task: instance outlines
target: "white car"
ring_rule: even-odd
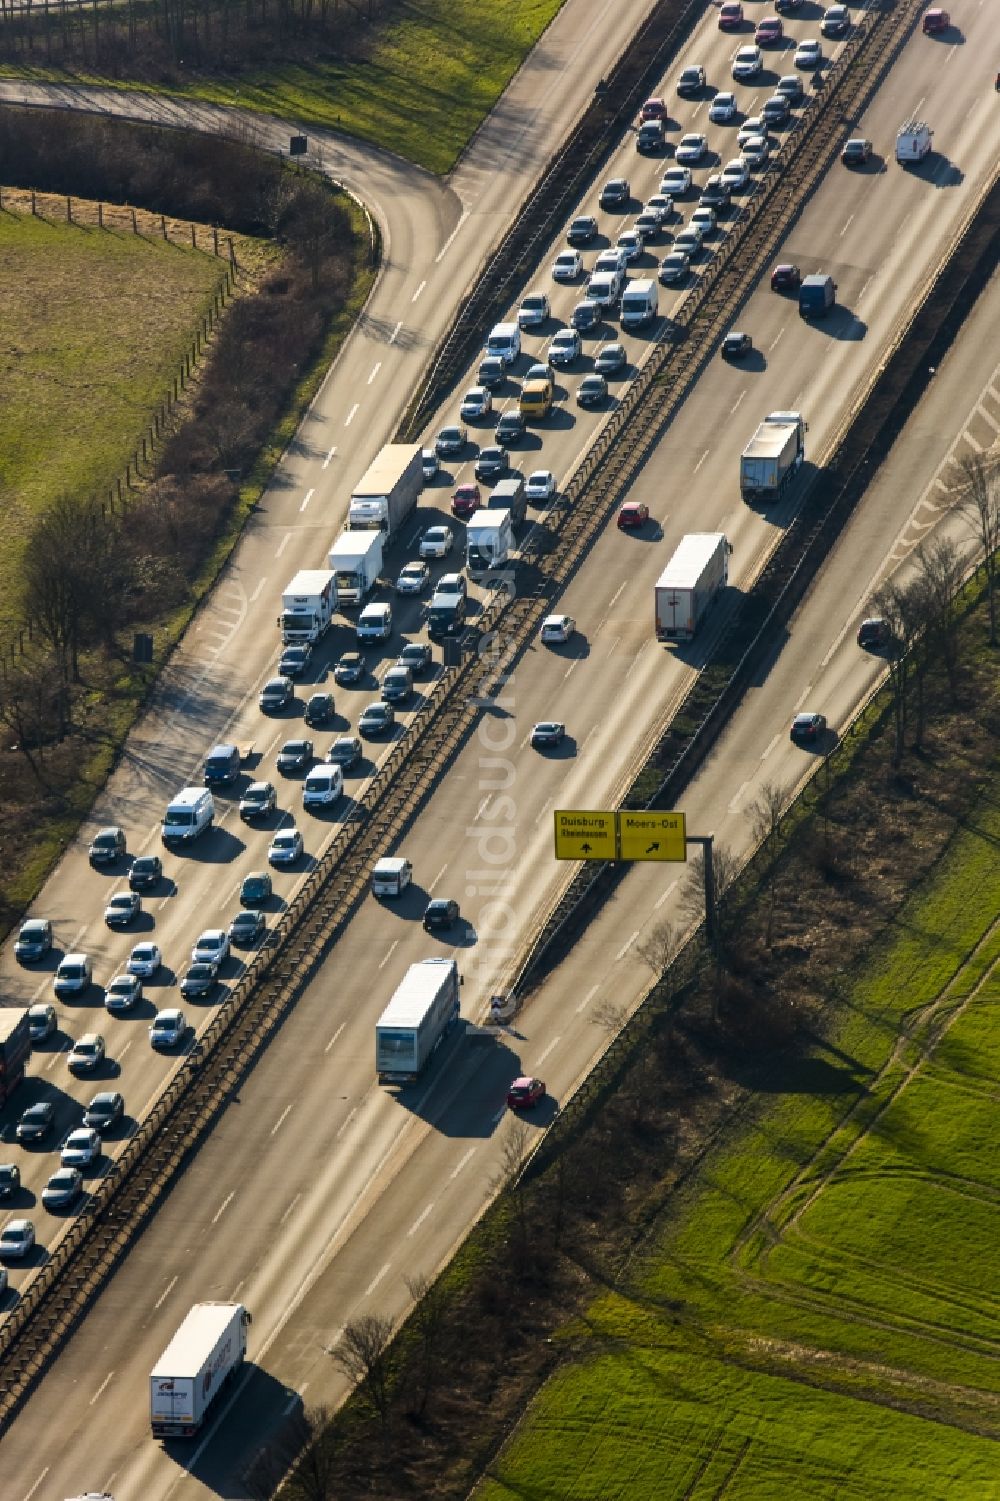
[[[191,963],[207,963],[219,967],[229,955],[230,947],[228,932],[222,928],[202,931],[191,953]]]
[[[105,1046],[103,1038],[98,1033],[86,1033],[74,1044],[67,1057],[67,1066],[74,1073],[92,1073],[103,1063],[105,1056]]]
[[[714,98],[708,112],[708,119],[714,123],[730,123],[735,117],[737,113],[737,103],[735,95],[729,92],[720,92]]]
[[[674,237],[673,248],[674,253],[681,253],[691,259],[697,256],[701,250],[702,238],[700,230],[694,226],[689,226]]]
[[[575,621],[573,617],[564,614],[548,616],[542,623],[540,634],[540,639],[543,643],[552,644],[561,644],[566,642],[572,635],[575,629]]]
[[[561,367],[569,364],[579,356],[581,349],[581,342],[579,333],[575,329],[563,328],[555,335],[548,348],[546,355],[547,362],[555,367]]]
[[[763,67],[763,55],[760,49],[755,45],[751,44],[739,48],[736,53],[731,66],[732,77],[737,81],[746,81],[755,78]]]
[[[748,139],[759,135],[767,135],[768,129],[766,120],[761,116],[750,116],[737,131],[737,143],[741,148]]]
[[[676,163],[695,164],[699,162],[707,150],[707,139],[704,134],[694,133],[689,133],[684,135],[678,143],[675,152]]]
[[[269,847],[268,860],[272,865],[290,865],[302,856],[304,846],[302,835],[295,826],[277,831]]]
[[[583,264],[580,252],[576,250],[567,250],[559,254],[553,264],[551,273],[554,280],[561,282],[572,282],[580,276]]]
[[[0,1259],[24,1259],[35,1245],[35,1233],[33,1223],[27,1219],[16,1219],[8,1222],[0,1233]]]
[[[466,392],[462,400],[460,408],[460,415],[465,419],[476,419],[489,415],[492,410],[492,397],[489,391],[483,386],[475,386]]]
[[[644,205],[644,212],[656,214],[661,225],[671,217],[673,209],[672,198],[666,194],[659,193],[652,196]]]
[[[556,492],[556,485],[554,475],[550,470],[537,470],[530,473],[525,485],[525,495],[527,499],[537,502],[544,502],[553,498]]]
[[[108,984],[105,989],[104,1000],[105,1009],[112,1015],[128,1013],[142,998],[143,993],[141,980],[137,976],[127,973],[118,973]]]
[[[644,246],[641,233],[634,228],[623,232],[616,241],[616,248],[623,252],[627,264],[631,264],[642,255]]]
[[[699,207],[692,215],[689,223],[689,227],[698,231],[703,240],[707,235],[714,233],[717,227],[717,218],[714,210],[709,207]]]
[[[742,155],[745,161],[752,167],[758,167],[766,163],[769,156],[770,148],[766,136],[757,135],[752,137],[742,144]]]
[[[454,539],[450,527],[443,525],[439,525],[427,529],[421,537],[418,550],[421,559],[433,559],[446,557],[452,550]]]
[[[659,184],[659,193],[674,198],[684,195],[690,188],[692,179],[690,169],[681,165],[666,169]]]
[[[149,1029],[150,1044],[154,1048],[171,1048],[177,1046],[183,1037],[187,1027],[185,1015],[180,1009],[170,1008],[157,1013]]]
[[[61,1148],[60,1158],[62,1165],[80,1168],[92,1165],[101,1156],[102,1144],[100,1133],[92,1128],[80,1127],[71,1131],[67,1136]]]
[[[822,52],[821,43],[815,39],[804,39],[797,47],[794,56],[794,66],[803,69],[812,69],[818,67],[822,59]]]
[[[428,565],[424,562],[415,560],[405,564],[397,577],[395,585],[396,592],[402,595],[419,595],[428,585],[430,578],[430,571]]]
[[[142,979],[147,979],[155,976],[162,964],[162,957],[161,950],[155,943],[144,941],[134,946],[126,966],[127,972]]]
[[[720,175],[722,183],[732,191],[741,189],[746,186],[750,176],[748,164],[741,156],[733,159],[724,167]]]
[[[423,449],[421,455],[422,477],[425,483],[431,482],[436,478],[440,468],[440,463],[437,453],[432,449]]]
[[[519,308],[517,317],[518,325],[523,328],[535,327],[546,321],[550,314],[550,304],[548,296],[542,292],[537,292],[526,295]]]

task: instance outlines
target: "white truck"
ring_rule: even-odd
[[[349,504],[347,525],[350,530],[378,530],[392,538],[415,509],[423,481],[422,449],[416,444],[391,444],[383,447],[361,480],[353,489]]]
[[[458,1019],[460,1012],[460,979],[455,959],[431,958],[411,965],[376,1024],[376,1067],[379,1083],[407,1084],[417,1078],[446,1034]]]
[[[329,566],[334,571],[337,601],[342,605],[361,605],[375,585],[382,569],[384,534],[380,531],[365,532],[346,530],[336,539],[328,555]]]
[[[748,501],[768,502],[778,498],[799,468],[805,456],[804,436],[807,429],[800,412],[777,411],[769,414],[759,426],[742,453],[740,467],[740,486],[742,498]]]
[[[913,119],[906,121],[899,129],[896,136],[895,153],[897,163],[904,164],[922,161],[931,152],[933,132],[925,122]]]
[[[646,278],[628,281],[622,296],[620,311],[620,321],[623,329],[633,329],[640,328],[658,316],[658,294],[657,281]]]
[[[655,631],[658,640],[689,640],[694,636],[698,626],[719,591],[728,582],[728,564],[732,549],[725,534],[689,534],[683,537],[655,586]]]
[[[198,1304],[191,1309],[150,1374],[150,1408],[152,1435],[157,1438],[188,1437],[197,1433],[210,1406],[228,1380],[240,1369],[246,1354],[248,1328],[252,1318],[244,1304],[211,1302]]]
[[[486,508],[475,512],[468,522],[466,536],[467,543],[466,564],[470,578],[474,580],[488,580],[489,574],[502,568],[511,558],[514,544],[511,512],[505,509],[495,510]]]
[[[287,645],[301,642],[316,643],[329,628],[337,606],[337,591],[333,570],[303,570],[296,574],[282,593],[282,611],[278,620],[283,643]]]

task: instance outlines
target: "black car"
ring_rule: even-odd
[[[9,1163],[0,1165],[0,1200],[10,1197],[18,1191],[21,1181],[20,1169],[16,1164]]]
[[[697,96],[706,85],[706,75],[703,67],[695,65],[683,68],[678,80],[676,87],[678,95],[685,98]]]
[[[124,1098],[119,1092],[102,1092],[95,1095],[83,1116],[83,1124],[104,1134],[122,1118],[124,1113]]]
[[[391,705],[381,702],[368,705],[360,717],[358,727],[361,735],[367,738],[374,738],[393,733],[395,725],[395,715]]]
[[[724,337],[721,348],[722,358],[731,359],[741,359],[753,351],[753,339],[748,333],[737,331],[732,331]]]
[[[329,748],[325,758],[327,763],[338,765],[342,771],[350,770],[360,761],[362,754],[362,745],[360,739],[355,736],[343,736],[336,739]]]
[[[55,1112],[53,1104],[49,1102],[39,1102],[30,1106],[23,1112],[16,1129],[16,1139],[21,1142],[32,1142],[40,1140],[48,1134],[54,1124]]]
[[[761,116],[768,125],[779,126],[784,124],[789,118],[791,111],[791,105],[785,94],[775,93],[767,99],[761,109]]]
[[[593,408],[601,406],[607,398],[608,391],[607,382],[603,375],[595,371],[584,378],[577,391],[577,404],[585,408]]]
[[[450,927],[459,919],[460,913],[459,903],[453,899],[438,898],[430,901],[425,910],[422,921],[424,929],[428,931]]]
[[[244,878],[240,888],[239,899],[242,906],[247,907],[260,905],[269,900],[272,894],[272,881],[269,872],[254,872]]]
[[[508,457],[505,449],[499,445],[489,445],[481,450],[476,460],[475,467],[476,479],[486,481],[502,477],[508,470]]]
[[[504,383],[507,373],[507,362],[501,355],[491,355],[485,357],[480,363],[477,373],[477,382],[492,391]]]
[[[842,4],[836,4],[828,7],[824,14],[820,28],[821,34],[825,37],[838,40],[846,37],[850,29],[850,16],[847,6]]]
[[[567,240],[570,245],[577,247],[589,244],[597,234],[598,228],[597,220],[594,216],[584,215],[574,218],[567,233]]]
[[[259,696],[259,707],[265,713],[278,711],[286,707],[291,701],[293,697],[293,686],[291,680],[284,676],[277,676],[266,683]]]
[[[15,958],[22,963],[28,963],[42,959],[52,948],[52,923],[47,919],[39,918],[25,920],[20,929],[15,944]]]
[[[890,645],[892,638],[892,633],[887,621],[880,617],[868,617],[861,622],[857,635],[858,645],[863,649],[877,651],[882,650]]]
[[[708,179],[699,197],[699,206],[712,208],[716,211],[729,205],[731,201],[731,191],[728,185],[722,179],[720,174],[713,174]]]
[[[526,423],[519,410],[511,410],[503,414],[497,424],[495,435],[498,443],[506,445],[519,440],[524,435]]]
[[[253,910],[241,910],[232,921],[229,928],[229,935],[232,942],[242,947],[248,947],[258,942],[266,929],[265,917],[261,912]]]
[[[790,728],[790,737],[793,742],[801,744],[811,744],[817,742],[826,730],[828,724],[824,715],[813,712],[805,711],[795,715]]]
[[[536,747],[558,746],[565,737],[565,725],[559,722],[546,721],[535,724],[531,734],[531,744]]]
[[[841,153],[841,159],[844,164],[852,167],[865,165],[870,159],[873,149],[871,141],[864,138],[851,138],[845,144]]]
[[[793,14],[801,8],[803,0],[774,0],[774,10],[780,15],[789,14]]]
[[[97,865],[111,864],[126,855],[126,837],[123,829],[117,826],[108,826],[98,831],[89,847],[89,857],[92,864]]]
[[[340,685],[351,685],[360,681],[366,672],[365,661],[362,655],[356,652],[349,652],[342,655],[334,667],[334,679]]]
[[[327,723],[335,715],[335,703],[333,694],[325,691],[312,694],[306,705],[304,716],[306,724],[312,727]]]
[[[433,660],[432,649],[428,643],[422,642],[408,642],[397,659],[397,665],[408,667],[415,677],[420,676],[431,668]]]
[[[617,178],[607,181],[601,192],[600,199],[600,207],[605,210],[611,210],[623,208],[629,203],[631,195],[630,185],[627,179],[621,178]]]
[[[312,646],[306,642],[288,645],[282,653],[279,663],[279,674],[284,677],[293,678],[301,676],[306,670],[310,664],[313,652]]]
[[[154,855],[145,855],[136,858],[133,862],[129,875],[129,886],[135,893],[151,889],[157,886],[162,878],[163,870],[161,857]]]
[[[191,997],[199,997],[208,994],[213,988],[217,980],[218,971],[215,965],[199,961],[190,964],[180,983],[180,992],[182,996]]]
[[[277,757],[277,770],[283,774],[289,774],[306,770],[311,765],[314,758],[314,751],[313,742],[309,740],[297,739],[286,741],[282,746]]]

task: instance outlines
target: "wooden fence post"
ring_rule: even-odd
[[[134,234],[138,234],[136,211],[132,207],[131,212],[132,226]]]
[[[103,204],[99,201],[97,206],[98,224],[99,229],[103,229]]]
[[[73,223],[72,206],[72,201],[71,197],[67,196],[66,203],[66,219],[68,223]]]

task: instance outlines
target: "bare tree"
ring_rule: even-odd
[[[669,920],[664,919],[652,926],[635,941],[634,948],[636,953],[649,966],[655,978],[660,978],[673,961],[678,947],[678,939],[673,926]]]
[[[960,635],[957,596],[966,569],[966,559],[949,537],[935,537],[918,547],[915,556],[925,597],[928,647],[936,647],[945,665],[952,701],[958,697],[960,667],[959,652]]]
[[[441,1281],[433,1283],[423,1274],[417,1274],[404,1279],[414,1305],[409,1323],[416,1341],[416,1368],[419,1375],[413,1395],[413,1414],[421,1418],[425,1413],[441,1373],[443,1348],[447,1331],[447,1322],[450,1303]]]
[[[601,1027],[610,1034],[614,1034],[621,1030],[627,1018],[627,1008],[621,1004],[606,998],[599,1001],[595,1006],[591,1014],[591,1019],[594,1024]]]
[[[905,585],[891,578],[878,590],[871,601],[871,611],[884,620],[888,636],[888,648],[886,659],[894,720],[893,766],[898,767],[904,757],[909,719],[909,689],[912,676],[919,676],[919,696],[918,735],[922,720],[922,699],[925,659],[915,660],[914,648],[926,621],[926,607],[923,587],[917,579]]]
[[[375,1413],[384,1432],[388,1426],[394,1363],[391,1348],[393,1327],[391,1319],[384,1315],[365,1314],[345,1325],[341,1340],[332,1352],[335,1363],[363,1392]]]
[[[715,905],[714,915],[720,941],[723,945],[729,934],[730,925],[731,891],[739,869],[736,857],[725,845],[714,843],[712,855],[712,864]],[[687,924],[693,925],[705,921],[705,876],[704,853],[699,849],[687,863],[687,870],[678,892],[678,908]]]
[[[14,737],[16,748],[26,761],[38,786],[48,792],[49,787],[44,768],[46,742],[60,727],[59,706],[62,689],[57,670],[50,658],[41,657],[20,663],[0,681],[0,722]]]
[[[778,858],[781,842],[781,825],[787,801],[787,792],[768,781],[762,784],[758,793],[747,810],[755,840],[763,851],[767,864],[766,878],[768,893],[768,907],[765,940],[768,949],[772,946],[778,887]]]
[[[310,1450],[320,1443],[329,1421],[329,1415],[324,1407],[308,1411],[298,1405],[255,1455],[244,1472],[242,1480],[251,1501],[272,1501],[294,1466],[293,1494],[302,1497],[302,1501],[332,1501],[332,1489],[297,1484],[299,1473],[305,1462],[307,1474],[316,1467],[313,1463],[306,1463]]]
[[[334,1501],[334,1490],[336,1447],[333,1438],[332,1417],[327,1407],[319,1406],[304,1414],[309,1436],[299,1454],[288,1488],[289,1501]]]
[[[997,643],[996,597],[998,572],[1000,568],[1000,483],[995,472],[988,469],[980,454],[962,462],[967,486],[958,504],[975,532],[978,545],[983,551],[989,618],[989,644],[994,647]]]

